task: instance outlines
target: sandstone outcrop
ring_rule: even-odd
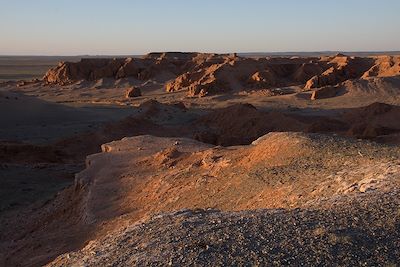
[[[224,93],[232,91],[264,90],[292,86],[302,86],[306,90],[330,86],[335,86],[343,82],[363,78],[396,76],[400,74],[400,56],[369,57],[371,58],[351,57],[341,54],[332,57],[310,58],[245,58],[235,55],[168,52],[170,53],[151,53],[141,58],[87,58],[75,63],[63,62],[56,67],[48,71],[44,77],[45,83],[65,85],[81,80],[94,81],[106,78],[116,79],[133,78],[143,82],[156,80],[164,85],[166,92],[186,90],[189,96],[205,96]]]
[[[331,86],[336,85],[344,81],[351,79],[361,78],[364,73],[370,68],[373,62],[370,58],[349,57],[340,54],[330,59],[327,63],[328,67],[322,74],[312,77],[306,84],[305,89],[318,88],[331,85]]]
[[[381,56],[376,59],[374,66],[371,67],[368,71],[364,73],[363,78],[376,77],[384,77],[399,76],[400,74],[400,56]]]
[[[86,80],[91,81],[103,78],[110,77],[114,77],[114,76],[122,65],[125,59],[113,59],[91,58],[85,58],[78,62],[61,62],[58,66],[54,68],[49,70],[44,77],[44,81],[48,83],[58,84],[63,85],[73,82],[81,80]]]
[[[282,58],[278,59],[272,58],[248,59],[249,58],[213,56],[220,59],[217,63],[204,66],[200,63],[201,68],[197,67],[192,70],[181,75],[169,82],[165,86],[167,91],[175,91],[183,89],[187,89],[190,96],[200,95],[198,96],[217,94],[232,91],[266,89],[303,84],[314,75],[321,73],[324,69],[309,59],[302,59],[296,58],[292,59]],[[210,62],[209,58],[206,62]]]
[[[400,74],[400,56],[383,56],[366,58],[350,57],[340,54],[333,58],[327,58],[327,65],[330,67],[320,75],[317,75],[308,80],[305,86],[306,90],[314,88],[318,88],[330,85],[333,86],[345,81],[356,79],[362,79],[399,76]]]
[[[304,203],[324,197],[332,197],[359,192],[369,176],[374,177],[377,181],[369,185],[377,190],[399,183],[398,174],[392,172],[400,168],[393,157],[399,153],[397,149],[389,149],[380,154],[373,153],[378,145],[366,144],[323,135],[292,133],[271,133],[260,138],[248,146],[228,147],[215,147],[186,138],[162,138],[150,136],[139,136],[109,143],[102,146],[103,153],[93,155],[87,158],[87,169],[77,175],[77,183],[91,189],[85,204],[85,218],[98,222],[106,221],[122,214],[129,214],[130,218],[136,220],[155,213],[190,208],[202,208],[213,207],[225,210],[241,210],[263,208],[278,208],[301,207]],[[104,194],[108,188],[118,188],[118,194]],[[365,160],[361,155],[375,155],[373,159]],[[339,173],[344,167],[350,172],[343,176]],[[281,183],[287,184],[289,187],[281,187]],[[325,179],[333,173],[334,177]],[[275,190],[280,190],[279,194],[275,194]],[[275,174],[279,169],[280,175]],[[325,167],[320,169],[322,163]],[[294,174],[296,179],[291,178]]]
[[[263,89],[304,83],[313,76],[319,74],[324,70],[315,59],[285,58],[262,58],[258,59],[242,58],[235,55],[201,54],[197,53],[152,53],[141,58],[123,58],[107,59],[89,58],[83,59],[79,62],[62,62],[56,67],[48,71],[44,77],[44,81],[50,84],[57,84],[64,85],[81,80],[93,81],[104,78],[120,79],[129,77],[144,81],[160,76],[174,78],[165,83],[165,88],[168,92],[186,89],[190,96],[205,96],[234,90]]]
[[[112,78],[117,79],[129,77],[145,80],[152,78],[162,71],[169,71],[177,75],[181,73],[180,67],[185,64],[189,60],[197,55],[197,53],[152,53],[141,58],[84,58],[77,62],[60,62],[58,66],[48,71],[43,78],[45,82],[52,84],[58,84],[63,85],[81,80],[93,81],[103,78]]]

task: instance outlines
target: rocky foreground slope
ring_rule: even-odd
[[[271,133],[246,146],[222,147],[205,144],[190,139],[143,136],[122,139],[102,146],[103,152],[87,157],[87,168],[76,176],[75,186],[66,190],[43,206],[16,217],[12,216],[1,219],[1,264],[32,266],[48,263],[61,254],[51,265],[60,266],[82,265],[86,266],[144,264],[196,264],[204,265],[213,261],[218,265],[249,263],[293,264],[297,261],[314,264],[332,262],[336,264],[393,264],[399,261],[399,219],[400,151],[398,147],[348,139],[330,135],[291,133]],[[175,212],[183,209],[196,211]]]
[[[48,266],[174,266],[190,265],[203,266],[252,266],[256,265],[267,266],[313,266],[317,265],[332,266],[396,266],[400,258],[399,212],[400,196],[398,191],[384,194],[369,193],[361,197],[340,199],[336,200],[329,209],[321,210],[310,209],[304,210],[266,210],[231,212],[223,212],[212,210],[186,210],[158,215],[147,221],[130,226],[91,242],[80,251],[62,255]]]
[[[48,71],[43,79],[46,83],[51,84],[67,85],[81,80],[92,81],[107,78],[118,80],[129,78],[145,82],[158,81],[163,84],[167,92],[186,90],[189,96],[205,96],[230,92],[264,90],[268,91],[270,95],[277,95],[282,94],[282,90],[275,90],[284,87],[297,86],[308,90],[331,86],[336,86],[336,88],[324,89],[330,93],[319,93],[315,97],[331,97],[340,93],[344,82],[351,80],[362,80],[367,81],[376,79],[386,81],[386,77],[400,76],[400,56],[358,57],[351,57],[339,54],[335,56],[316,58],[240,58],[236,54],[228,55],[193,53],[152,53],[140,58],[90,59],[83,59],[79,62],[62,62],[56,67]],[[396,80],[395,84],[399,84]]]
[[[186,208],[216,208],[224,210],[237,210],[267,208],[284,208],[301,207],[321,198],[396,187],[400,181],[399,149],[376,145],[372,143],[356,142],[334,137],[293,133],[271,133],[254,142],[249,146],[227,147],[215,147],[188,139],[142,136],[129,138],[103,145],[103,153],[93,155],[87,158],[87,168],[77,176],[77,183],[81,186],[89,185],[90,191],[87,201],[86,211],[88,220],[101,220],[121,214],[130,214],[130,218],[141,218],[149,214]]]
[[[348,265],[393,264],[399,260],[399,196],[400,174],[399,149],[321,135],[309,135],[294,133],[275,133],[266,135],[249,146],[230,147],[226,148],[209,146],[186,139],[172,139],[147,136],[129,138],[103,145],[103,153],[88,157],[88,168],[77,176],[77,183],[88,190],[83,209],[85,221],[92,224],[103,224],[107,230],[92,241],[79,252],[66,254],[56,259],[50,266],[87,265],[183,265],[272,264],[276,265],[301,263],[314,265],[331,263]],[[195,209],[179,212],[172,212],[183,209]],[[254,210],[267,208],[273,210]]]

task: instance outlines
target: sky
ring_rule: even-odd
[[[137,55],[155,51],[188,51],[224,53],[229,52],[272,52],[347,51],[400,51],[400,0],[394,0],[112,0],[0,0],[0,55]]]

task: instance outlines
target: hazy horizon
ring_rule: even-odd
[[[400,50],[393,50],[387,51],[384,50],[380,51],[283,51],[279,52],[275,51],[265,51],[243,52],[220,52],[216,54],[230,54],[235,53],[243,55],[277,55],[308,54],[326,54],[343,53],[347,55],[356,54],[385,54],[383,55],[392,54],[400,54]],[[141,54],[69,54],[71,55],[65,54],[44,55],[40,54],[0,54],[0,57],[86,57],[115,57],[122,56],[120,57],[129,56],[143,56],[150,53],[177,53],[175,52],[184,53],[216,53],[212,51],[205,51],[201,52],[195,51],[151,51]]]
[[[293,0],[273,1],[254,0],[250,1],[228,0],[215,1],[207,0],[195,3],[182,0],[163,1],[159,0],[137,1],[87,1],[67,0],[54,1],[48,0],[30,1],[26,0],[14,1],[1,1],[0,18],[0,35],[3,39],[0,43],[0,56],[33,56],[142,55],[151,52],[180,51],[227,53],[298,53],[339,51],[344,52],[396,52],[400,50],[400,37],[398,33],[400,1],[389,0],[383,1],[367,1],[349,0],[342,4],[338,1],[331,3],[314,0],[297,1]]]

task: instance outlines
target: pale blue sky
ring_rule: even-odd
[[[141,54],[153,51],[250,52],[313,51],[369,51],[400,50],[400,0],[135,0],[0,0],[0,54],[65,55],[100,54]]]

